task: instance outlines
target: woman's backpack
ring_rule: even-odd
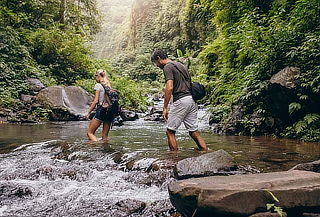
[[[108,86],[102,85],[105,91],[104,94],[104,98],[101,106],[103,107],[107,114],[108,113],[110,115],[114,115],[114,117],[119,116],[121,111],[121,108],[119,102],[119,94],[117,90],[112,88]]]

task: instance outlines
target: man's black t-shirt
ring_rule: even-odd
[[[171,61],[165,65],[163,69],[165,80],[165,81],[169,80],[173,80],[173,101],[175,101],[185,96],[191,95],[190,90],[190,76],[188,71],[184,65],[178,62]]]

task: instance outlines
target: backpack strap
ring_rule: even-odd
[[[191,77],[189,74],[189,78],[178,68],[176,64],[170,61],[170,62],[167,63],[171,63],[182,75],[185,79],[186,81],[190,80],[190,89],[192,84]]]
[[[100,105],[102,105],[105,100],[110,106],[111,104],[111,100],[110,99],[107,91],[109,91],[107,89],[108,87],[100,83],[103,88],[104,92],[104,96],[103,100]]]

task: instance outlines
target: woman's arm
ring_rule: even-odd
[[[87,120],[89,120],[90,114],[95,108],[99,101],[99,99],[100,91],[98,90],[96,90],[95,95],[93,102],[92,102],[88,112],[86,116]]]

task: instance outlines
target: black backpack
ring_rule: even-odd
[[[190,91],[191,91],[192,97],[195,101],[200,100],[206,95],[206,93],[204,85],[201,84],[197,82],[191,82],[191,86]]]
[[[114,115],[114,117],[119,116],[120,114],[121,108],[119,102],[119,94],[117,90],[112,88],[108,86],[102,85],[105,91],[104,96],[104,97],[101,107],[105,110],[108,115]]]
[[[198,82],[192,82],[190,76],[190,90],[192,97],[195,101],[200,100],[206,95],[206,93],[204,85],[203,85]],[[184,77],[186,81],[189,80],[173,62],[168,62],[171,63]]]

